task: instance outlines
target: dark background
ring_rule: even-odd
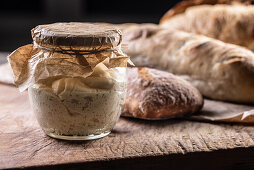
[[[66,22],[70,21],[89,22],[99,22],[122,23],[128,22],[143,23],[147,22],[158,23],[163,14],[170,8],[176,4],[178,0],[168,0],[146,1],[130,0],[126,1],[116,0],[106,0],[102,1],[94,0],[6,0],[4,3],[0,5],[0,51],[12,51],[21,46],[32,42],[30,32],[32,28],[40,24],[46,24],[56,22]]]

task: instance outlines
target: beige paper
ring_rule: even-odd
[[[85,78],[92,74],[94,67],[98,64],[106,60],[109,63],[105,63],[109,68],[116,67],[126,67],[129,58],[121,51],[121,47],[119,46],[112,48],[107,49],[97,53],[85,54],[73,52],[68,52],[74,50],[70,47],[59,47],[55,46],[51,48],[47,48],[39,46],[38,44],[34,43],[19,48],[12,53],[8,56],[8,60],[12,69],[14,77],[14,82],[19,88],[21,92],[25,90],[32,85],[44,79],[51,77],[57,77],[61,76],[70,77],[81,77]],[[75,51],[88,51],[92,49],[83,49],[84,47],[79,48],[75,47]]]
[[[195,114],[190,117],[187,119],[203,121],[220,122],[227,122],[248,123],[254,123],[254,106],[248,105],[237,104],[219,101],[205,99],[204,102],[204,106],[200,113]],[[13,85],[13,79],[11,73],[11,69],[9,65],[7,64],[3,64],[5,65],[0,65],[0,82],[9,84],[12,83]],[[5,73],[1,72],[1,70],[5,70]]]
[[[12,72],[10,67],[8,63],[0,65],[0,83],[8,84],[10,85],[14,85],[14,82]]]
[[[219,122],[229,122],[248,123],[254,123],[254,105],[248,105],[238,104],[220,101],[205,99],[203,108],[202,108],[201,112],[191,116],[189,119],[194,120],[206,121]]]

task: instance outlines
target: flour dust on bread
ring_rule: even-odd
[[[202,96],[198,90],[186,81],[170,73],[154,69],[143,67],[134,67],[130,68],[127,68],[128,80],[126,99],[123,110],[122,115],[123,116],[133,117],[137,118],[153,120],[166,119],[174,117],[178,117],[192,114],[198,111],[202,108],[203,104],[203,100]]]
[[[250,5],[252,1],[248,0],[195,0],[189,0],[187,1],[183,1],[170,10],[161,18],[160,25],[168,29],[175,29],[193,33],[200,34],[217,39],[225,42],[243,46],[253,51],[254,51],[254,5]]]
[[[170,72],[174,74],[179,75],[187,80],[198,89],[205,96],[209,98],[240,103],[254,103],[254,55],[251,51],[239,46],[227,43],[200,35],[174,30],[163,29],[157,25],[147,24],[130,24],[123,28],[123,43],[128,44],[128,48],[122,50],[128,55],[129,55],[136,66],[147,66],[152,67]]]

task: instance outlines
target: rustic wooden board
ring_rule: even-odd
[[[223,161],[228,158],[228,161],[232,160],[251,161],[242,155],[247,151],[241,149],[248,147],[251,149],[250,156],[254,156],[253,152],[254,140],[254,126],[246,126],[226,124],[214,124],[188,121],[184,120],[146,121],[141,120],[121,118],[111,134],[104,138],[97,140],[85,142],[71,142],[58,140],[48,137],[42,132],[33,115],[30,108],[27,93],[19,93],[17,89],[13,87],[5,85],[0,85],[0,169],[5,168],[13,168],[41,166],[49,166],[65,164],[72,165],[87,163],[92,167],[96,167],[105,166],[105,164],[97,162],[113,161],[117,160],[121,161],[134,159],[136,168],[140,164],[147,165],[151,162],[156,161],[154,165],[161,165],[161,161],[167,162],[172,159],[171,155],[182,155],[181,159],[185,159],[186,163],[191,163],[200,159],[192,155],[194,160],[189,160],[184,156],[192,153],[219,152],[215,155],[210,155],[212,160],[217,154]],[[221,156],[220,150],[240,148],[234,152],[239,152],[237,157],[231,158],[229,153],[227,157]],[[129,168],[135,165],[125,163]],[[252,165],[247,162],[248,166],[254,166],[252,159]]]

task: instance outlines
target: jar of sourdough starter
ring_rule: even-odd
[[[11,66],[13,70],[15,82],[21,91],[28,89],[30,102],[34,113],[40,125],[45,133],[50,137],[69,140],[89,140],[99,138],[108,135],[120,117],[121,109],[124,103],[127,81],[125,68],[129,59],[121,50],[121,44],[122,36],[120,31],[107,25],[86,23],[56,23],[47,25],[40,25],[31,30],[34,44],[27,45],[20,48],[15,51],[8,57]]]

